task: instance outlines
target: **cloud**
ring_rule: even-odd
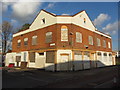
[[[62,13],[64,14],[60,14],[63,15],[69,15],[71,14]]]
[[[55,4],[55,2],[51,3],[50,2],[47,6],[47,7],[43,8],[46,10],[47,9],[53,8]]]
[[[102,28],[103,32],[113,35],[117,33],[118,31],[118,26],[120,25],[120,21],[118,22],[119,21],[115,21],[115,22],[107,24],[106,26]]]
[[[7,1],[9,0],[5,0],[2,4],[2,12],[6,12],[8,10],[8,6],[11,10],[11,17],[10,15],[11,18],[19,21],[19,22],[26,23],[30,21],[28,20],[32,20],[30,19],[34,18],[34,16],[38,13],[39,9],[40,5],[41,7],[42,2],[36,2],[41,0],[26,0],[28,1],[24,0],[18,0],[14,2],[12,2],[14,0],[10,0],[12,1],[10,2]]]
[[[101,27],[101,26],[105,21],[110,19],[110,16],[107,14],[102,13],[100,14],[99,15],[96,19],[95,18],[93,22],[95,26]]]
[[[13,17],[16,19],[21,21],[22,22],[29,21],[38,11],[38,9],[41,4],[41,2],[23,2],[19,1],[15,3],[11,6],[13,12],[12,13]]]

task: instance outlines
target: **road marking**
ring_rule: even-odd
[[[111,81],[108,81],[94,87],[95,88],[99,88],[103,86],[106,86],[106,84],[113,83],[113,80],[109,80]]]

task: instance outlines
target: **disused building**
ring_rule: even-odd
[[[6,56],[6,65],[7,67],[10,63],[14,63],[14,65],[20,67],[22,63],[26,63],[26,67],[35,68],[44,68],[45,70],[49,70],[53,71],[55,70],[59,71],[64,70],[79,70],[92,68],[99,67],[107,66],[111,65],[115,65],[115,56],[113,52],[112,51],[112,43],[111,36],[103,33],[97,30],[97,29],[93,24],[88,15],[84,10],[74,15],[56,15],[52,13],[48,12],[44,10],[41,10],[32,23],[28,29],[20,31],[14,34],[13,33],[12,48],[12,53],[8,53]]]

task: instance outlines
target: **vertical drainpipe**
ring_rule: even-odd
[[[83,64],[84,60],[84,51],[82,51],[82,69],[84,69],[84,62]]]
[[[55,50],[54,61],[54,70],[56,73],[57,69],[57,50]]]

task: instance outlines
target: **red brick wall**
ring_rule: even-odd
[[[15,52],[24,51],[34,49],[45,48],[56,48],[57,45],[57,48],[69,48],[70,50],[71,46],[69,43],[72,36],[74,42],[73,44],[73,48],[80,49],[85,49],[85,46],[83,45],[88,45],[88,49],[92,50],[103,51],[112,51],[112,49],[110,48],[109,50],[108,46],[108,42],[110,42],[111,43],[111,47],[112,47],[112,45],[111,39],[105,37],[100,35],[88,30],[72,24],[67,24],[66,25],[68,28],[68,38],[69,36],[67,43],[66,41],[62,42],[64,41],[61,41],[61,26],[66,24],[64,24],[57,24],[53,25],[46,27],[45,28],[30,32],[30,33],[25,34],[22,36],[18,36],[13,38],[13,46],[12,44],[13,52]],[[55,41],[56,45],[51,47],[50,47],[48,43],[47,45],[45,42],[45,33],[49,31],[52,31],[53,32],[52,36],[53,34],[52,39],[52,43],[54,43]],[[83,39],[82,38],[82,43],[77,43],[75,39],[76,39],[76,32],[78,32],[82,33]],[[32,42],[32,36],[33,36],[36,35],[38,36],[38,44],[34,46],[33,47],[31,40]],[[94,38],[94,45],[89,45],[88,38],[89,34],[90,35]],[[101,41],[101,45],[99,48],[96,43],[97,39],[96,41],[97,36]],[[21,47],[19,48],[17,48],[17,40],[19,39],[23,40],[21,42]],[[25,45],[24,47],[24,38],[27,37],[28,37],[28,44],[27,48]],[[103,39],[106,40],[106,48],[103,47]],[[70,32],[74,33],[72,34],[74,35],[70,35]]]

